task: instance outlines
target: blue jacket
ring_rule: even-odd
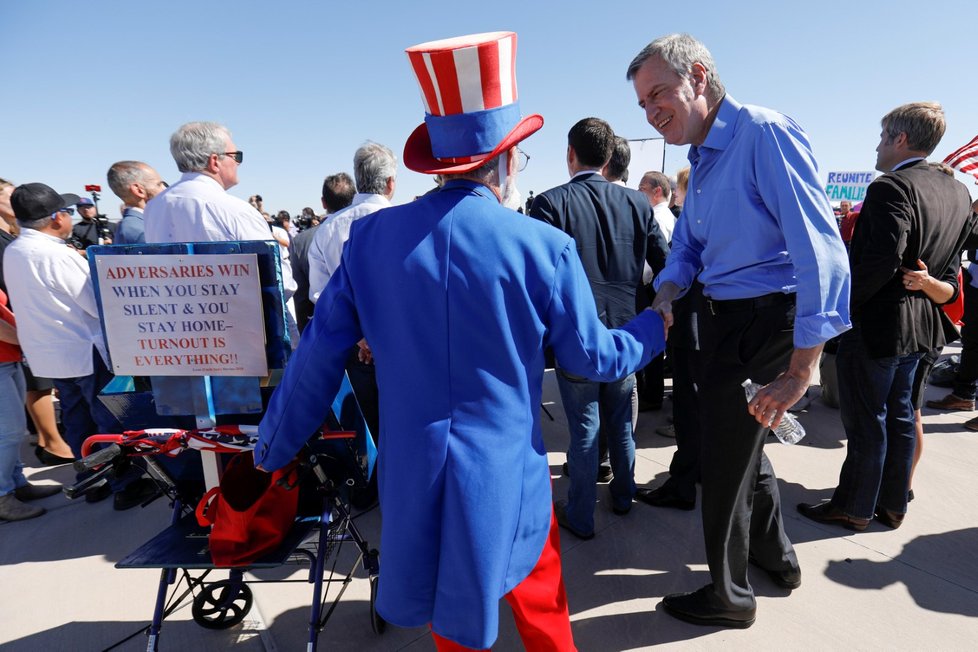
[[[609,330],[598,321],[591,292],[573,241],[558,230],[504,208],[484,185],[453,180],[441,191],[404,205],[383,210],[354,223],[339,269],[329,283],[260,425],[256,461],[269,471],[285,464],[322,422],[340,381],[349,348],[364,335],[373,350],[380,396],[381,436],[378,478],[383,519],[378,611],[389,622],[410,628],[431,623],[438,633],[471,648],[489,648],[497,636],[499,599],[523,580],[536,564],[548,533],[552,514],[550,474],[539,422],[545,346],[553,346],[563,366],[573,373],[607,382],[636,371],[664,348],[662,322],[648,310],[620,330]],[[310,400],[309,388],[316,388],[323,400]]]
[[[636,315],[636,295],[642,286],[643,263],[647,262],[656,274],[664,267],[669,251],[666,240],[653,216],[649,201],[643,193],[609,182],[599,173],[577,175],[567,183],[546,191],[535,198],[529,212],[530,216],[551,224],[574,238],[578,252],[588,276],[601,322],[610,327],[620,327]]]

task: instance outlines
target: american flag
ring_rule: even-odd
[[[960,172],[974,175],[978,180],[978,135],[968,143],[955,151],[946,157],[943,162],[947,165]]]

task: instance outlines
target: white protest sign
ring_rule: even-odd
[[[96,257],[100,298],[103,311],[108,346],[115,374],[153,376],[265,376],[268,372],[265,351],[264,322],[256,254],[211,254],[207,255],[101,255]]]
[[[629,180],[627,186],[635,189],[647,171],[663,171],[665,142],[661,137],[637,140],[628,140],[631,152],[631,157],[628,169]]]
[[[867,186],[874,180],[875,172],[829,172],[826,191],[829,200],[834,202],[848,200],[854,203],[864,200]]]

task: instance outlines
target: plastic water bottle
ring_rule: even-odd
[[[790,445],[795,444],[802,440],[806,433],[804,428],[795,416],[787,412],[785,412],[778,427],[773,429],[773,431],[781,443]],[[746,399],[748,403],[753,399],[762,386],[755,383],[748,378],[742,383],[742,387],[745,389]]]

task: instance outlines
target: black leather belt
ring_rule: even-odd
[[[719,300],[705,298],[707,308],[710,313],[715,316],[720,314],[749,311],[780,305],[791,304],[795,303],[795,294],[777,292],[758,297],[741,299]]]

